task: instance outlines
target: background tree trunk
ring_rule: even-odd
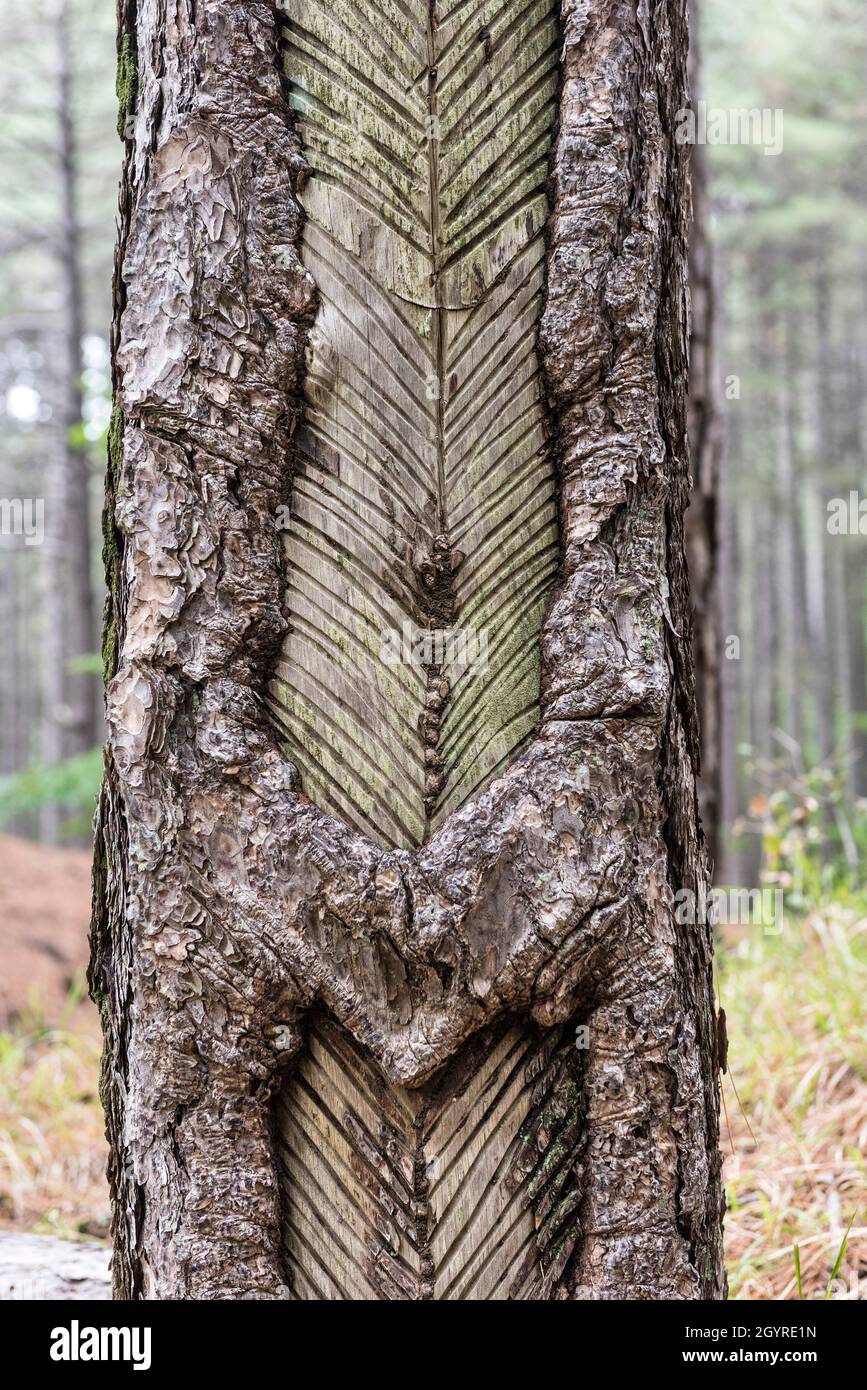
[[[97,629],[91,570],[89,468],[84,439],[75,437],[82,427],[82,388],[84,319],[79,220],[76,205],[76,153],[71,91],[71,52],[66,0],[59,0],[56,17],[57,76],[56,100],[61,217],[57,246],[62,268],[63,299],[62,312],[63,369],[59,377],[53,449],[47,489],[48,562],[46,580],[46,650],[45,654],[46,714],[43,748],[44,761],[54,764],[95,747],[98,741],[94,675],[75,669],[74,662],[93,651]],[[43,813],[43,834],[49,839],[57,838],[58,807],[49,805]]]
[[[686,537],[692,599],[695,642],[696,693],[701,727],[701,776],[698,790],[702,824],[713,865],[719,853],[722,766],[721,649],[719,578],[720,473],[723,442],[717,359],[717,297],[710,231],[710,213],[706,153],[703,144],[690,146],[692,207],[689,247],[689,277],[691,304],[688,432],[693,483],[686,523]],[[689,5],[690,35],[690,90],[694,102],[702,93],[698,10],[694,0]]]
[[[492,1268],[487,1244],[515,1220],[527,1236],[494,1278],[493,1297],[711,1299],[723,1296],[717,1047],[694,769],[698,751],[683,524],[688,488],[685,409],[687,164],[671,133],[686,98],[687,20],[680,0],[637,9],[625,0],[563,0],[555,35],[545,5],[506,6],[476,35],[464,7],[403,7],[400,30],[373,5],[357,42],[313,4],[291,5],[284,43],[270,3],[203,0],[193,22],[154,3],[123,7],[120,51],[127,155],[116,288],[115,397],[107,496],[109,743],[97,848],[91,984],[107,1033],[103,1085],[112,1151],[116,1293],[129,1298],[481,1297]],[[341,660],[360,643],[344,614],[391,583],[397,615],[427,625],[468,624],[491,585],[499,588],[485,691],[502,689],[517,647],[495,624],[515,581],[540,552],[531,526],[503,530],[487,571],[461,585],[490,540],[469,528],[466,555],[456,547],[450,473],[484,459],[475,494],[495,509],[515,457],[488,452],[484,433],[463,462],[449,432],[449,407],[489,391],[505,360],[532,427],[543,408],[559,475],[559,556],[545,610],[527,615],[540,655],[539,693],[509,721],[493,710],[500,756],[470,762],[442,737],[461,691],[426,669],[418,731],[390,730],[373,749],[363,716],[379,699],[367,652],[369,686],[325,749],[303,720],[341,697]],[[484,199],[529,140],[548,156],[530,118],[505,149],[462,155],[450,186],[447,147],[414,166],[389,109],[394,79],[385,48],[413,66],[420,113],[449,127],[476,101],[494,130],[514,51],[529,51],[542,72],[559,53],[559,112],[551,159],[544,294],[536,291],[539,371],[508,349],[528,260],[541,228],[537,179],[506,180],[495,210]],[[422,833],[401,838],[388,826],[397,809],[331,786],[321,770],[354,739],[375,758],[403,759]],[[448,1117],[460,1112],[479,1131],[500,1118],[488,1090],[514,1085],[506,1153],[486,1142],[471,1165],[449,1155]],[[304,1244],[304,1222],[344,1158],[356,1184],[342,1187],[344,1243]],[[315,633],[327,656],[301,692],[299,633],[315,631],[299,591],[332,615]],[[419,429],[419,494],[409,494],[389,412],[403,390],[401,431]],[[340,139],[300,144],[289,106],[331,111]],[[319,515],[345,578],[330,597],[315,542]],[[334,1101],[331,1153],[306,1125],[324,1086]],[[477,353],[457,350],[450,315],[491,323]],[[428,334],[433,409],[414,392],[416,343]],[[263,703],[277,676],[296,688],[278,716],[293,764]],[[302,231],[320,179],[330,185],[334,220]],[[297,80],[292,47],[318,53],[314,91]],[[368,150],[365,180],[353,165],[345,114]],[[469,1200],[450,1210],[436,1196],[453,1176]],[[545,457],[532,444],[535,495],[545,504]],[[291,500],[288,567],[274,522]],[[470,1247],[470,1269],[449,1258],[457,1241]],[[325,75],[338,50],[343,95]],[[519,427],[495,404],[492,429]],[[351,356],[359,332],[370,351]]]

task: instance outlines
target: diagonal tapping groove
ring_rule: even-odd
[[[280,1098],[277,1116],[278,1163],[285,1192],[284,1256],[299,1299],[533,1299],[554,1283],[574,1250],[579,1232],[562,1232],[563,1221],[574,1206],[582,1145],[580,1119],[580,1059],[570,1029],[538,1030],[506,1025],[479,1033],[450,1067],[415,1092],[386,1087],[349,1034],[325,1016],[314,1018],[306,1049]],[[563,1187],[572,1198],[572,1208],[563,1209]]]
[[[319,289],[320,309],[313,333],[291,521],[286,532],[289,634],[272,687],[272,709],[313,798],[386,846],[420,844],[455,807],[491,780],[530,736],[539,718],[538,640],[545,599],[556,576],[558,546],[554,465],[550,455],[536,337],[542,305],[548,167],[558,79],[558,22],[556,0],[411,0],[397,8],[382,0],[362,0],[363,35],[341,2],[284,0],[284,64],[310,172],[302,197],[308,217],[301,254]],[[374,724],[379,736],[359,754],[359,732]],[[313,604],[311,585],[326,597]]]

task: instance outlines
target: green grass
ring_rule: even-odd
[[[87,1032],[73,1032],[61,1027],[46,1027],[34,1012],[12,1029],[0,1032],[0,1226],[65,1236],[107,1234],[108,1196],[104,1173],[106,1155],[102,1114],[97,1093],[100,1045],[93,1022]]]
[[[867,919],[850,910],[832,906],[805,919],[788,919],[780,936],[765,936],[760,928],[726,928],[718,955],[720,996],[727,1013],[730,1077],[724,1079],[723,1093],[728,1122],[723,1137],[729,1207],[726,1244],[732,1298],[822,1298],[858,1288],[867,1296],[867,1172],[863,1155],[867,1138]]]
[[[722,1082],[727,1120],[722,1135],[729,1208],[725,1233],[731,1297],[744,1299],[840,1297],[855,1290],[867,1297],[867,1000],[867,918],[837,906],[803,920],[789,919],[780,937],[764,936],[760,928],[725,928],[718,955],[720,995],[728,1017],[730,1075]],[[34,1011],[15,1028],[0,1033],[0,1225],[64,1235],[101,1234],[107,1229],[108,1199],[104,1178],[105,1144],[97,1088],[100,1046],[93,1017],[84,1033],[69,1026],[47,1027]]]

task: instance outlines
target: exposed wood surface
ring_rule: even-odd
[[[301,196],[307,215],[302,257],[317,286],[320,306],[311,340],[287,547],[289,634],[273,688],[289,747],[315,800],[386,845],[412,845],[507,762],[539,718],[539,625],[557,562],[555,479],[547,444],[536,337],[544,280],[545,191],[558,77],[558,31],[555,0],[411,0],[406,4],[286,0],[285,65],[311,175]],[[387,664],[382,655],[386,632],[402,634],[407,623],[415,630],[460,630],[487,649],[487,664],[446,650],[443,662]]]
[[[286,0],[285,68],[311,174],[305,186],[303,255],[321,302],[311,340],[287,545],[289,636],[273,687],[289,748],[317,802],[388,846],[412,844],[507,762],[539,718],[539,625],[557,563],[556,501],[536,343],[545,274],[546,184],[558,78],[559,34],[553,0],[412,0],[403,7]],[[312,1037],[283,1103],[288,1253],[299,1297],[516,1297],[522,1260],[538,1271],[532,1209],[506,1186],[508,1162],[529,1106],[527,1030],[516,1030],[480,1061],[472,1047],[422,1093],[392,1087],[359,1050],[324,1023]],[[410,629],[459,629],[485,651],[485,663],[383,661],[384,636]],[[472,1132],[468,1145],[445,1143],[451,1128]],[[380,1175],[370,1191],[371,1163]]]
[[[581,1146],[579,1059],[572,1030],[556,1029],[544,1034],[526,1025],[480,1033],[439,1077],[415,1090],[392,1086],[342,1029],[320,1017],[278,1108],[280,1166],[285,1194],[285,1253],[294,1297],[302,1299],[506,1299],[538,1297],[545,1281],[540,1252],[545,1255],[550,1283],[575,1245],[575,1166]],[[546,1258],[557,1245],[557,1259]]]

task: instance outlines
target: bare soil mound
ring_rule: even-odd
[[[69,997],[82,989],[87,960],[90,907],[90,854],[84,851],[60,849],[0,835],[0,1027],[34,1012],[49,1025],[59,1022],[82,1024],[95,1022],[95,1011],[87,1002],[72,1008]]]

